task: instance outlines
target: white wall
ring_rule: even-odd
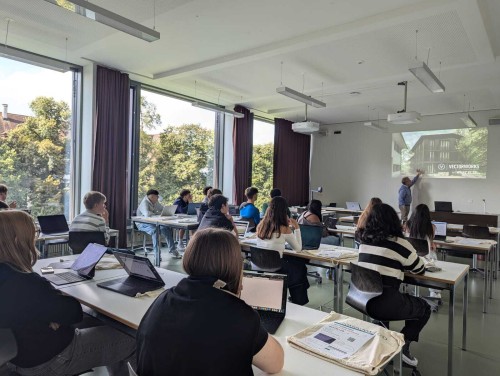
[[[390,125],[387,132],[379,131],[364,126],[360,123],[354,123],[326,126],[330,134],[326,136],[314,135],[314,148],[312,152],[311,187],[324,186],[323,194],[315,194],[315,198],[321,199],[323,203],[336,202],[337,206],[345,207],[345,201],[360,201],[362,208],[372,196],[377,196],[392,206],[397,207],[397,195],[401,182],[401,178],[393,178],[391,172],[391,149],[392,131],[410,131],[464,127],[457,114],[424,117],[422,123],[404,126]],[[454,180],[423,177],[413,189],[414,204],[425,203],[433,210],[433,201],[452,201],[454,210],[474,212],[483,212],[482,198],[486,199],[487,212],[500,214],[500,126],[490,126],[488,130],[488,167],[486,179],[470,179]],[[487,125],[489,117],[500,115],[500,111],[479,111],[472,114],[479,125]],[[334,135],[333,130],[341,130],[341,134]]]

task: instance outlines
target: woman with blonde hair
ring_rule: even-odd
[[[66,375],[79,374],[93,367],[108,366],[109,375],[127,375],[126,360],[134,360],[134,339],[110,327],[98,326],[89,327],[87,322],[83,322],[82,309],[78,301],[71,297],[65,296],[57,290],[45,279],[32,270],[36,262],[39,254],[35,246],[35,228],[32,218],[22,211],[0,211],[0,299],[2,306],[0,313],[0,328],[11,328],[17,344],[17,355],[6,365],[9,370],[21,375]]]
[[[258,314],[239,297],[242,286],[242,261],[240,245],[236,237],[227,230],[208,228],[196,232],[188,244],[183,259],[183,267],[189,276],[181,280],[176,286],[165,291],[155,301],[142,319],[137,335],[138,366],[137,373],[141,376],[175,375],[180,376],[203,375],[252,375],[252,364],[268,373],[275,373],[280,371],[283,365],[284,354],[280,344],[262,328]]]

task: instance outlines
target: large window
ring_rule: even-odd
[[[256,120],[254,120],[253,145],[252,168],[252,185],[258,188],[260,193],[257,201],[255,205],[260,210],[265,202],[269,201],[269,194],[273,186],[273,166],[274,144],[274,124]]]
[[[64,213],[69,220],[71,207],[72,141],[72,113],[74,72],[62,73],[0,57],[0,101],[2,113],[0,120],[0,183],[5,184],[9,187],[7,202],[17,201],[17,207],[31,210],[33,215]]]
[[[148,189],[154,188],[158,190],[163,198],[163,203],[172,203],[183,188],[191,190],[194,201],[201,201],[203,197],[202,190],[207,185],[214,186],[214,134],[216,113],[210,111],[194,107],[188,102],[142,89],[141,94],[141,103],[139,149],[138,184],[137,193],[139,202]]]

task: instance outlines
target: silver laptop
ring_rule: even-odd
[[[360,203],[358,202],[346,202],[346,207],[348,210],[359,211],[361,210]]]
[[[164,206],[162,211],[161,216],[174,216],[178,205],[171,205],[167,206]]]
[[[238,234],[239,238],[245,238],[246,235],[248,231],[249,223],[248,221],[234,221],[234,226],[235,224]]]
[[[446,222],[442,222],[432,221],[432,222],[436,228],[436,233],[435,231],[434,238],[437,240],[446,240],[447,228],[447,224]]]
[[[269,333],[274,334],[285,317],[286,313],[287,291],[287,279],[286,275],[273,273],[260,273],[244,271],[243,276],[242,289],[240,298],[257,311],[261,319],[261,324]]]
[[[71,270],[62,273],[48,274],[43,276],[52,283],[59,286],[91,279],[95,276],[95,267],[107,250],[107,247],[99,244],[90,243],[78,257],[71,266]]]

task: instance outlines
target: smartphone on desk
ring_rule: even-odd
[[[441,271],[442,269],[440,267],[434,266],[429,266],[425,268],[425,270],[432,273]]]

